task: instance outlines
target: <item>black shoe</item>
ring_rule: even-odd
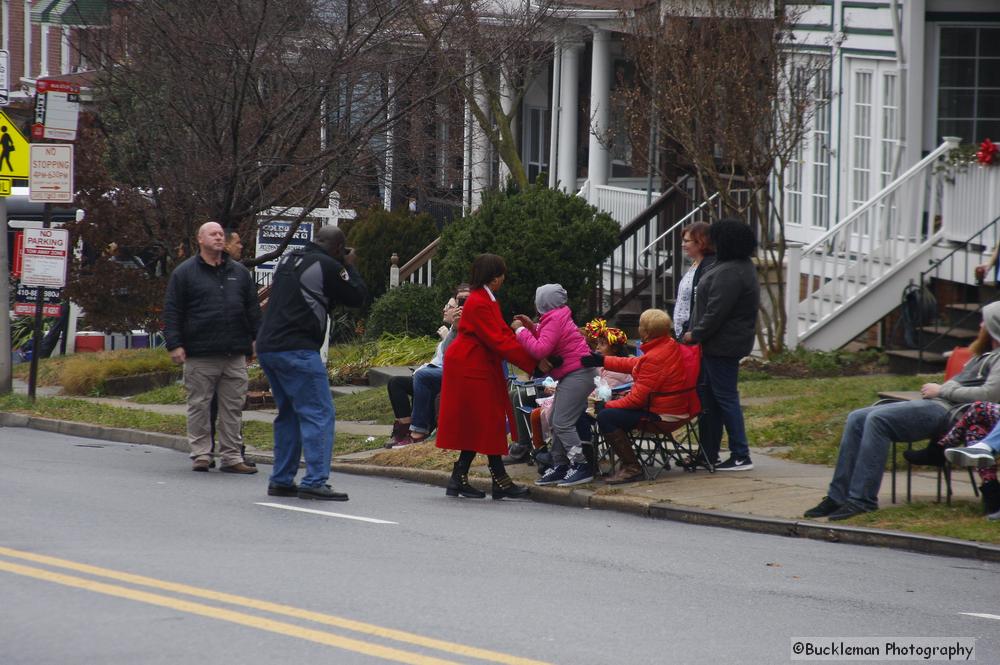
[[[749,457],[739,458],[732,456],[724,462],[715,465],[715,471],[745,471],[754,469],[752,461]]]
[[[943,467],[945,463],[945,452],[943,447],[935,443],[931,443],[925,448],[918,450],[907,450],[903,452],[904,459],[912,465],[917,465],[939,467]]]
[[[831,521],[839,521],[848,519],[871,511],[863,507],[848,502],[844,504],[835,511],[828,515],[828,519]]]
[[[446,495],[452,497],[481,498],[485,498],[486,493],[477,489],[469,484],[467,475],[462,474],[457,478],[453,475],[448,484],[446,490]]]
[[[492,499],[499,500],[506,498],[517,499],[528,499],[530,493],[528,488],[515,484],[508,475],[498,479],[494,479],[492,484],[491,493]]]
[[[828,497],[824,497],[822,501],[816,506],[808,510],[804,513],[804,517],[809,518],[813,518],[826,517],[837,511],[842,506]]]
[[[334,491],[330,485],[322,485],[315,487],[307,487],[299,486],[297,493],[298,498],[312,500],[343,501],[348,501],[348,494]]]
[[[297,496],[299,488],[294,484],[288,486],[271,483],[268,486],[267,493],[269,496],[288,497],[292,497]]]
[[[518,443],[510,445],[509,453],[501,458],[504,464],[515,464],[528,463],[532,449],[529,445]]]

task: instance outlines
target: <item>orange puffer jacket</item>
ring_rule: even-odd
[[[632,390],[625,396],[607,403],[606,408],[649,410],[659,415],[688,416],[689,396],[684,393],[666,396],[656,396],[650,405],[649,398],[651,393],[680,391],[685,388],[685,369],[678,343],[671,336],[665,336],[649,340],[642,344],[643,355],[638,357],[619,357],[607,356],[604,360],[604,367],[609,371],[631,373],[634,384]]]

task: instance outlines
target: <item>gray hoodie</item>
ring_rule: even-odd
[[[546,284],[536,288],[535,303],[536,309],[540,315],[566,305],[568,301],[568,297],[564,288],[559,284]]]

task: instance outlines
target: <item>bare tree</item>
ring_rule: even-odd
[[[813,114],[820,72],[829,62],[821,57],[794,55],[790,45],[796,17],[781,4],[754,0],[701,0],[664,10],[659,2],[627,15],[628,49],[636,67],[636,81],[620,88],[618,101],[633,127],[648,127],[651,106],[656,109],[653,117],[660,139],[660,152],[676,156],[676,164],[659,164],[660,169],[676,168],[693,174],[703,195],[718,193],[722,215],[742,218],[755,225],[760,244],[759,267],[765,285],[758,335],[765,354],[782,348],[786,324],[783,276],[786,172],[797,158]],[[716,208],[710,207],[710,214],[719,215]]]
[[[472,116],[519,189],[528,188],[528,177],[520,153],[515,121],[519,117],[522,101],[532,81],[548,67],[551,59],[553,38],[550,21],[557,10],[562,9],[563,3],[553,0],[535,2],[503,0],[463,0],[450,6],[461,5],[462,11],[444,17],[438,12],[419,24],[420,31],[429,39],[440,30],[440,21],[445,17],[452,22],[445,39],[441,41],[436,64],[454,78]]]

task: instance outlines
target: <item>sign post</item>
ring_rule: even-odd
[[[46,203],[42,229],[25,229],[22,253],[22,276],[21,281],[23,285],[40,287],[37,292],[28,393],[29,399],[35,401],[36,391],[38,359],[40,348],[44,303],[45,287],[61,288],[65,285],[67,264],[69,252],[69,230],[51,228],[51,205]]]

